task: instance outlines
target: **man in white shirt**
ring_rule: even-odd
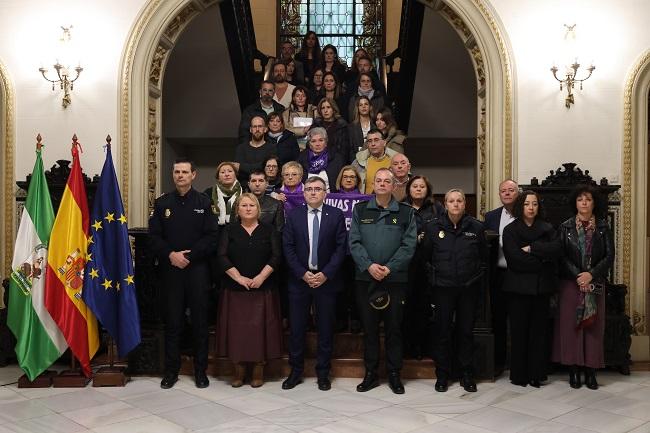
[[[505,367],[507,352],[507,307],[505,297],[501,289],[507,269],[507,264],[503,252],[502,236],[504,228],[514,220],[512,210],[519,193],[518,184],[511,179],[506,179],[499,186],[499,195],[502,206],[486,213],[485,218],[485,229],[499,234],[499,243],[491,250],[490,277],[490,288],[492,323],[495,344],[494,351],[495,356],[494,363],[495,376],[501,375]]]
[[[287,76],[286,73],[286,63],[279,61],[274,64],[272,71],[272,75],[275,86],[275,91],[273,99],[285,107],[289,107],[292,100],[292,94],[295,87],[294,85],[290,84],[286,81]]]

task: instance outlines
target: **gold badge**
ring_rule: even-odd
[[[165,214],[165,218],[169,218],[171,215],[171,210],[168,208],[166,208],[165,211],[164,216]]]
[[[445,237],[445,233],[442,229],[438,234],[439,238],[443,239]]]
[[[217,215],[218,213],[217,209],[215,205],[213,205],[211,206],[212,212],[213,214]]]

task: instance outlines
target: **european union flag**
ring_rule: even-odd
[[[141,342],[140,322],[135,289],[132,257],[128,234],[127,218],[124,209],[112,159],[109,139],[107,146],[106,157],[90,217],[90,233],[87,262],[85,269],[82,298],[116,342],[120,358],[124,357]]]

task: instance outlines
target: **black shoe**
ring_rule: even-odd
[[[464,389],[467,392],[477,392],[477,387],[474,379],[471,373],[465,373],[461,379],[460,384]]]
[[[322,378],[318,378],[317,383],[318,385],[318,389],[322,391],[327,391],[331,389],[331,381],[326,377],[320,377]]]
[[[541,386],[541,384],[539,380],[530,380],[529,383],[529,385],[536,388],[540,388]]]
[[[405,389],[401,381],[400,374],[398,371],[391,371],[388,376],[389,386],[393,393],[398,394],[405,394]]]
[[[205,373],[204,372],[200,372],[195,374],[195,384],[197,388],[207,388],[209,385],[209,381]]]
[[[581,379],[581,375],[580,371],[576,368],[572,367],[569,373],[569,379],[570,387],[576,389],[577,389],[581,388],[582,384]]]
[[[379,379],[377,373],[373,372],[367,371],[362,382],[356,387],[357,392],[366,392],[378,386],[379,386]]]
[[[287,390],[292,389],[299,384],[303,382],[302,378],[302,374],[292,370],[289,376],[282,384],[282,389]]]
[[[178,380],[178,374],[174,373],[166,373],[162,380],[160,385],[162,389],[169,389],[173,387]]]
[[[518,386],[524,387],[528,386],[528,382],[522,381],[511,380],[511,384]]]
[[[592,390],[597,390],[599,386],[597,382],[596,377],[595,369],[587,368],[585,371],[585,383],[586,387]]]
[[[443,377],[442,376],[437,378],[435,385],[435,390],[438,392],[447,392],[448,388],[448,379],[445,377]]]

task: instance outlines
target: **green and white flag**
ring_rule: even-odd
[[[45,275],[47,267],[48,249],[50,234],[54,220],[54,214],[49,191],[44,174],[40,147],[36,152],[36,160],[17,236],[13,259],[9,290],[8,321],[9,327],[18,340],[15,349],[19,364],[29,379],[33,380],[55,362],[67,348],[66,340],[45,307],[44,302]]]

